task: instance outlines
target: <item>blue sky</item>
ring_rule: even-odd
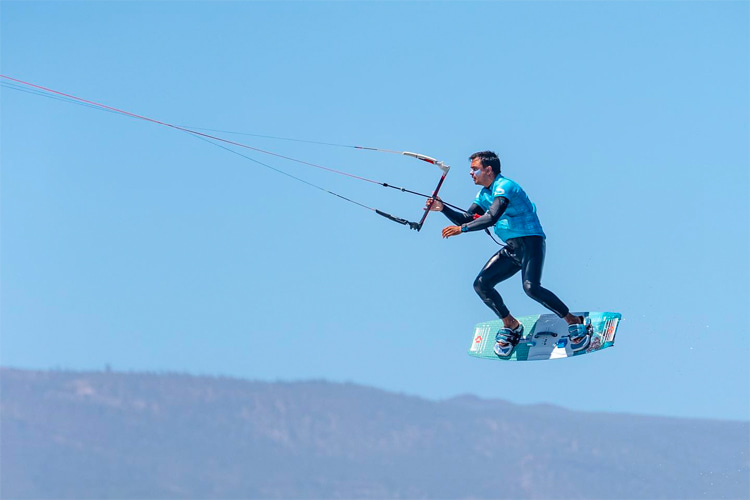
[[[445,200],[467,207],[477,192],[468,175],[468,155],[489,148],[500,155],[505,175],[521,183],[537,206],[548,239],[544,283],[573,309],[619,311],[624,317],[614,349],[570,360],[501,364],[467,357],[473,324],[493,318],[471,289],[474,276],[498,247],[482,233],[441,240],[445,217],[432,213],[420,234],[173,129],[1,87],[1,364],[14,367],[175,371],[269,380],[323,379],[352,382],[434,399],[468,393],[520,403],[552,403],[574,409],[731,419],[750,419],[749,265],[748,2],[53,2],[1,2],[1,73],[177,125],[420,152],[453,165],[442,192]],[[440,171],[422,162],[394,155],[216,132],[223,137],[381,181],[429,192]],[[411,219],[419,218],[424,200],[247,150],[246,155],[374,207]],[[498,287],[514,315],[546,312],[523,293],[519,276]]]

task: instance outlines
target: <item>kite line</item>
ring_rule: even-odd
[[[8,76],[0,74],[5,87],[117,114],[149,122],[183,132],[272,170],[346,201],[372,211],[381,216],[417,231],[421,230],[432,205],[436,199],[450,169],[444,162],[423,154],[379,148],[302,140],[254,134],[243,134],[260,137],[349,148],[408,156],[436,166],[441,170],[441,176],[435,188],[428,194],[368,178],[267,150],[200,131],[201,130],[212,131],[208,129],[199,129],[195,127],[184,127],[118,108]],[[227,146],[233,146],[323,170],[335,174],[397,190],[407,194],[419,196],[429,200],[419,221],[415,222],[388,213],[339,194],[234,150]],[[457,207],[444,202],[446,205],[462,210]]]

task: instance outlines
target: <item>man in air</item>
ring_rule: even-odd
[[[590,324],[582,317],[571,314],[569,308],[554,294],[540,285],[545,253],[545,236],[535,208],[519,184],[501,175],[501,162],[493,151],[482,151],[471,155],[470,173],[475,184],[482,186],[473,204],[463,213],[452,209],[437,199],[427,203],[431,210],[443,212],[454,224],[443,229],[442,234],[445,239],[463,233],[483,230],[494,225],[494,232],[507,244],[490,258],[474,281],[474,289],[487,306],[491,308],[503,322],[503,326],[496,335],[495,354],[501,357],[509,357],[523,334],[523,326],[510,312],[494,286],[521,271],[524,291],[529,296],[566,321],[568,325],[570,345],[573,351],[585,349],[590,343]]]

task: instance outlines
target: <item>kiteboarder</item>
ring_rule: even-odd
[[[495,233],[505,242],[505,246],[489,259],[474,282],[474,289],[486,305],[492,309],[503,322],[503,327],[496,334],[495,354],[501,357],[509,357],[523,334],[523,326],[510,312],[495,288],[496,285],[521,271],[524,291],[527,295],[567,321],[571,347],[574,352],[588,347],[590,326],[581,316],[573,315],[568,308],[555,294],[541,286],[541,279],[545,253],[545,235],[536,212],[536,208],[520,185],[501,174],[501,162],[493,151],[482,151],[470,155],[470,174],[475,184],[482,187],[473,203],[466,212],[455,211],[438,199],[428,199],[426,207],[433,211],[440,211],[455,224],[444,228],[441,236],[448,238],[464,233],[482,230],[494,226]]]

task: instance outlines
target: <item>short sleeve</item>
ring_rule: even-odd
[[[492,195],[493,199],[499,197],[504,197],[510,199],[512,195],[512,191],[514,186],[513,183],[504,178],[503,177],[500,181],[495,184],[494,189]]]

